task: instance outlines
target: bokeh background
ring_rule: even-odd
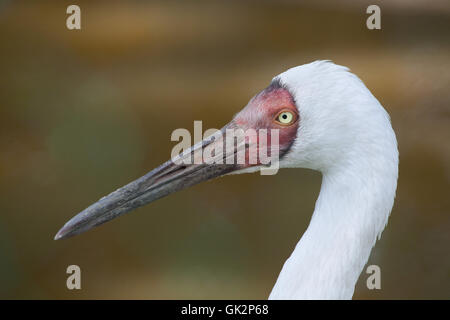
[[[220,128],[276,75],[290,67],[326,58],[347,66],[361,78],[389,112],[398,138],[400,154],[400,175],[396,202],[387,228],[372,253],[369,263],[380,265],[382,273],[382,290],[369,291],[365,285],[367,275],[362,274],[355,292],[355,299],[450,298],[450,3],[446,1],[181,1],[28,1],[4,1],[0,2],[0,298],[55,299],[106,298],[168,299],[177,298],[267,298],[284,262],[307,227],[321,183],[320,173],[301,169],[282,170],[276,176],[245,175],[228,177],[199,185],[156,202],[80,236],[62,241],[53,241],[54,234],[68,219],[101,197],[145,173],[170,157],[171,148],[170,133],[177,128],[193,129],[193,120],[203,120],[204,128]],[[71,264],[80,265],[82,272],[82,288],[79,292],[66,289],[66,267]],[[66,6],[75,3],[81,7],[82,31],[69,31],[66,27]],[[365,27],[368,4],[378,4],[382,11],[382,31],[371,31]]]

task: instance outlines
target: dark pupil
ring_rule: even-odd
[[[282,116],[283,119],[287,119],[287,115],[285,114],[283,115]]]

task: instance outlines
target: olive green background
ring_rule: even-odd
[[[355,290],[356,299],[450,298],[450,40],[450,6],[448,1],[307,1],[159,1],[56,1],[0,1],[0,298],[48,299],[115,298],[159,299],[170,298],[267,298],[284,262],[307,227],[321,183],[321,174],[309,170],[286,169],[273,176],[247,175],[226,177],[199,185],[156,202],[80,236],[62,241],[53,241],[53,236],[68,219],[101,197],[145,173],[170,157],[171,148],[170,133],[177,128],[193,129],[193,120],[203,120],[204,129],[221,127],[276,75],[290,67],[326,58],[348,67],[362,79],[391,115],[400,150],[400,175],[396,201],[387,227],[372,253],[368,264],[379,264],[382,274],[382,290],[369,291],[365,285],[367,274],[362,274]],[[71,264],[80,265],[82,272],[82,290],[70,292],[66,287],[66,267]],[[69,32],[66,27],[66,8],[70,3],[81,6],[82,30]],[[366,7],[377,3],[382,9],[382,30],[369,31],[366,27]]]

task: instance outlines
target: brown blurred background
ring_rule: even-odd
[[[348,67],[362,79],[391,115],[400,150],[400,175],[396,202],[388,226],[372,253],[369,263],[380,265],[382,273],[382,290],[370,292],[365,285],[367,275],[363,273],[354,292],[357,299],[450,298],[450,6],[448,1],[345,1],[341,2],[251,1],[159,1],[79,1],[27,2],[2,0],[0,9],[0,298],[61,299],[100,298],[267,298],[284,262],[307,227],[320,186],[321,177],[318,172],[298,169],[282,170],[275,176],[245,175],[228,177],[199,185],[156,202],[83,235],[56,243],[52,237],[68,219],[101,197],[145,173],[170,157],[171,148],[170,133],[177,128],[193,129],[193,120],[203,120],[204,129],[221,127],[276,75],[290,67],[326,58]],[[78,264],[82,271],[82,291],[66,290],[66,266]],[[76,3],[81,7],[82,31],[69,31],[66,27],[66,7]],[[366,29],[366,7],[377,3],[382,9],[381,32]]]

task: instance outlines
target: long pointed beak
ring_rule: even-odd
[[[79,234],[102,224],[133,210],[177,191],[187,188],[196,184],[231,172],[240,169],[240,166],[235,164],[227,164],[226,158],[233,157],[240,148],[248,147],[244,145],[237,145],[230,150],[224,150],[220,157],[223,157],[223,162],[209,164],[190,161],[191,164],[183,164],[183,160],[187,158],[193,160],[198,154],[196,150],[203,148],[209,145],[220,142],[224,135],[220,138],[216,135],[212,135],[201,142],[195,145],[181,155],[175,157],[136,180],[104,197],[75,216],[64,225],[55,236],[55,240],[66,238]],[[227,125],[220,133],[224,133]]]

